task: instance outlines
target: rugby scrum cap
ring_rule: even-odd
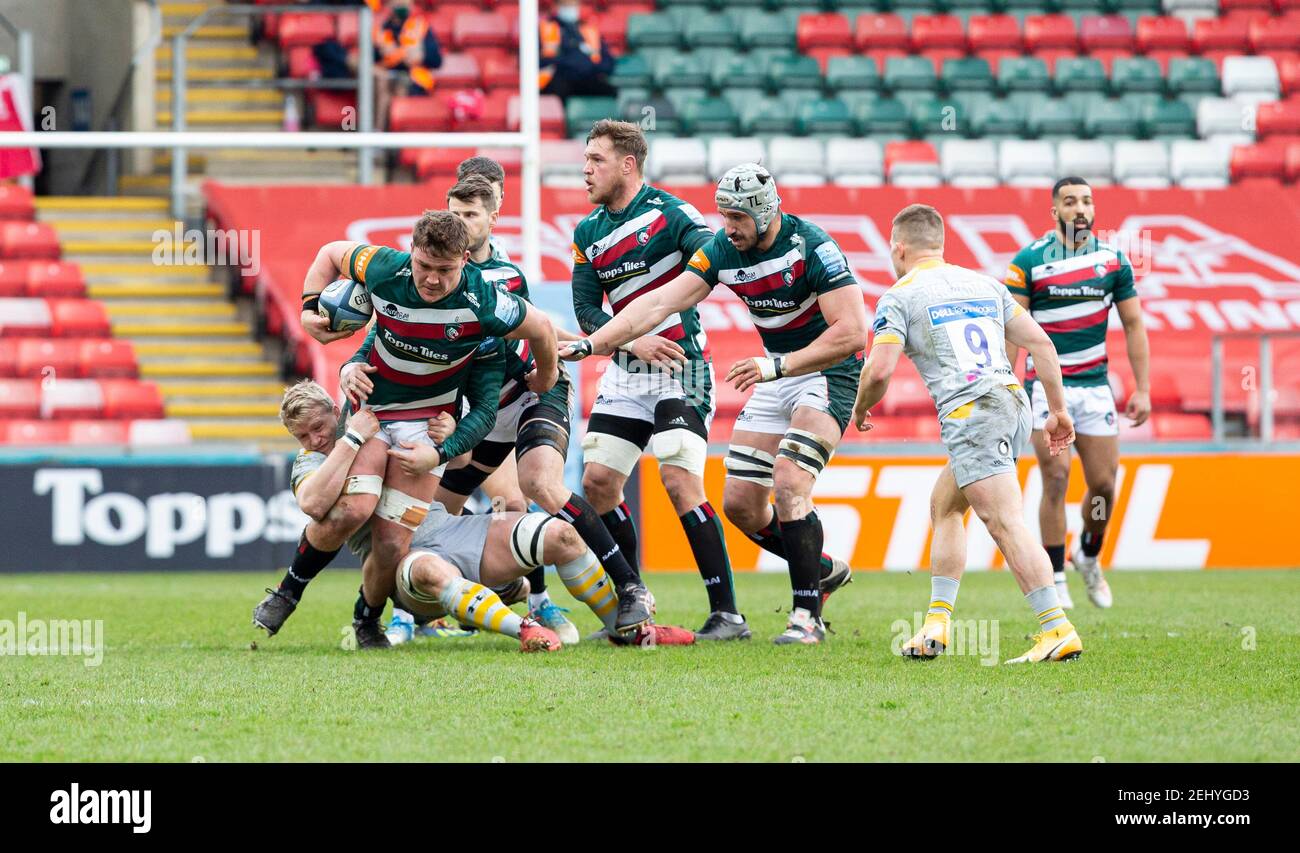
[[[718,208],[738,210],[747,214],[755,221],[759,235],[763,234],[777,213],[780,201],[774,179],[767,169],[755,163],[747,163],[733,167],[719,180],[715,198]]]

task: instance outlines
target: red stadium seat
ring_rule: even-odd
[[[1187,58],[1187,53],[1182,50],[1175,50],[1171,49],[1167,50],[1162,49],[1160,50],[1153,50],[1147,53],[1146,57],[1155,61],[1160,65],[1162,75],[1167,77],[1169,73],[1169,66],[1172,59],[1179,58]]]
[[[22,339],[0,338],[0,377],[13,377],[15,373],[18,348]]]
[[[823,47],[810,49],[806,55],[810,56],[818,62],[821,72],[824,76],[827,72],[828,64],[831,58],[852,55],[852,49],[843,47]]]
[[[1204,440],[1212,437],[1212,426],[1209,418],[1203,414],[1172,412],[1156,412],[1151,417],[1155,438],[1166,440]]]
[[[0,300],[0,337],[42,337],[51,335],[52,323],[51,309],[47,300],[28,298],[9,298]]]
[[[87,338],[106,337],[111,335],[110,321],[106,310],[100,302],[87,299],[48,299],[53,334],[57,337]]]
[[[514,91],[503,89],[496,89],[489,93],[484,100],[482,113],[480,117],[465,121],[457,125],[457,129],[463,131],[492,132],[499,131],[503,132],[507,130],[508,108],[510,99],[517,96]]]
[[[75,262],[57,261],[33,262],[28,266],[27,294],[34,297],[57,298],[80,298],[86,295],[86,286],[81,268]]]
[[[45,446],[66,444],[69,440],[68,424],[64,422],[41,420],[15,420],[1,423],[3,429],[0,439],[4,444],[14,446]]]
[[[290,49],[285,53],[287,72],[290,77],[300,79],[319,79],[322,69],[311,47],[299,46]]]
[[[390,104],[389,115],[389,130],[393,132],[438,131],[447,131],[450,125],[450,113],[442,95],[436,97],[422,96],[405,96],[395,97]]]
[[[333,14],[288,13],[281,15],[277,37],[281,50],[297,46],[311,46],[335,37],[335,22]]]
[[[1292,98],[1287,100],[1261,103],[1256,106],[1256,130],[1258,138],[1265,139],[1271,136],[1286,135],[1300,135],[1300,98]]]
[[[94,380],[78,379],[61,379],[56,381],[42,381],[41,409],[44,417],[66,420],[82,418],[97,418],[103,416],[104,408],[104,399],[102,383]]]
[[[1024,41],[1027,50],[1035,52],[1050,49],[1076,51],[1079,45],[1078,35],[1073,18],[1063,14],[1049,14],[1045,15],[1029,15],[1024,20]]]
[[[633,15],[654,13],[655,8],[653,3],[638,2],[634,4],[621,3],[610,7],[605,11],[596,15],[591,18],[602,36],[613,51],[620,54],[627,50],[626,35],[628,18]]]
[[[1009,49],[1018,51],[1024,46],[1019,24],[1014,16],[1002,14],[994,15],[974,15],[969,19],[967,30],[970,49],[977,52],[989,50]]]
[[[355,47],[359,42],[359,16],[355,13],[346,13],[338,16],[336,20],[337,30],[336,39],[346,48]]]
[[[1285,179],[1291,182],[1300,181],[1300,142],[1288,142],[1285,149],[1284,175]]]
[[[0,184],[0,220],[12,220],[29,221],[33,219],[35,214],[33,195],[31,191],[17,184]]]
[[[31,379],[0,379],[0,419],[40,418],[40,381]]]
[[[555,95],[544,95],[539,98],[539,105],[541,136],[545,139],[558,139],[565,138],[565,118],[563,102]],[[518,95],[514,94],[508,101],[507,112],[507,122],[508,130],[515,131],[519,130],[520,112]]]
[[[1249,27],[1247,22],[1239,19],[1219,18],[1206,18],[1195,21],[1192,39],[1193,49],[1198,53],[1206,53],[1210,51],[1233,51],[1239,53],[1249,52]]]
[[[435,177],[450,177],[454,176],[459,163],[477,153],[475,148],[437,148],[414,150],[413,161],[417,175],[422,181]]]
[[[1252,49],[1257,53],[1270,50],[1291,51],[1300,50],[1300,16],[1275,17],[1268,20],[1251,22],[1248,27],[1248,33]]]
[[[1072,57],[1076,56],[1076,52],[1070,49],[1056,48],[1057,49],[1042,50],[1034,52],[1033,56],[1043,61],[1047,67],[1049,74],[1055,75],[1055,67],[1058,60],[1064,58]]]
[[[848,20],[845,16],[834,13],[800,15],[796,29],[798,50],[803,54],[814,48],[847,48],[853,45],[853,34]]]
[[[75,378],[80,374],[80,341],[65,340],[23,339],[18,342],[14,374],[20,377],[30,377],[42,379]]]
[[[1023,55],[1021,50],[1015,49],[990,49],[977,51],[974,55],[988,62],[992,71],[995,76],[999,73],[1000,67],[1000,63],[1005,59],[1018,57]]]
[[[934,67],[937,76],[942,74],[943,65],[945,61],[961,59],[965,57],[966,53],[960,49],[952,48],[944,48],[921,51],[920,55],[930,61]]]
[[[926,51],[943,49],[965,51],[967,47],[966,35],[960,18],[949,15],[917,15],[911,20],[910,44],[913,51]]]
[[[452,40],[458,50],[477,47],[509,48],[512,44],[510,36],[510,21],[506,16],[496,13],[475,12],[458,16],[454,19]]]
[[[128,424],[120,421],[92,420],[77,420],[66,423],[60,423],[60,426],[66,426],[68,430],[68,443],[79,446],[127,444],[128,438]]]
[[[1127,18],[1121,15],[1108,15],[1083,18],[1080,27],[1080,43],[1085,51],[1090,52],[1101,50],[1122,50],[1131,51],[1134,46],[1134,34]]]
[[[893,14],[869,14],[859,15],[856,21],[854,37],[854,46],[861,52],[882,49],[906,50],[909,46],[907,25],[900,16]]]
[[[930,142],[915,140],[906,141],[891,141],[886,143],[884,153],[884,165],[887,176],[892,174],[894,167],[900,163],[930,163],[939,164],[938,152]]]
[[[444,54],[442,66],[435,72],[438,90],[480,87],[481,75],[477,60],[472,54]],[[435,96],[443,93],[440,91],[435,91]]]
[[[0,258],[11,259],[19,259],[24,258],[57,260],[61,253],[58,235],[52,227],[44,223],[8,221],[0,223]]]
[[[866,56],[875,63],[878,73],[883,76],[889,58],[904,57],[911,55],[906,50],[894,48],[884,48],[867,51]]]
[[[138,374],[138,365],[133,343],[129,341],[116,339],[94,339],[80,342],[78,353],[79,374],[83,376],[94,378],[135,378]]]
[[[1220,13],[1229,14],[1238,12],[1242,10],[1262,10],[1267,13],[1273,5],[1273,0],[1219,0],[1218,4]]]
[[[1191,45],[1191,39],[1185,22],[1180,18],[1169,16],[1144,16],[1138,20],[1135,38],[1137,49],[1143,52],[1158,50],[1170,50],[1187,51]]]
[[[112,419],[157,418],[163,417],[163,402],[157,385],[151,382],[142,382],[130,380],[106,380],[100,383],[103,391],[105,417]]]
[[[512,56],[494,56],[480,61],[483,86],[488,89],[501,88],[518,91],[520,78],[518,59]]]
[[[345,119],[356,120],[357,97],[355,92],[343,90],[310,89],[305,93],[311,114],[313,127],[336,130],[344,126]]]
[[[1231,180],[1236,181],[1251,178],[1269,178],[1280,179],[1284,177],[1285,171],[1286,150],[1284,146],[1278,144],[1259,143],[1248,146],[1234,146],[1230,162]]]
[[[25,261],[5,261],[0,263],[0,298],[19,297],[27,294],[27,286],[29,262]]]
[[[1283,98],[1300,92],[1300,52],[1286,51],[1275,51],[1264,54],[1273,59],[1278,70]]]
[[[1091,58],[1096,59],[1101,62],[1107,76],[1111,76],[1113,63],[1118,59],[1125,59],[1133,57],[1131,51],[1120,49],[1104,49],[1095,51],[1090,54]]]

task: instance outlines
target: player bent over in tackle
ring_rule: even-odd
[[[426,515],[446,460],[469,450],[487,434],[493,423],[505,367],[504,346],[481,346],[490,338],[527,338],[539,365],[526,383],[539,394],[553,387],[557,374],[554,331],[547,316],[513,295],[500,293],[467,264],[469,235],[460,219],[444,211],[429,211],[414,225],[410,253],[344,241],[324,245],[304,280],[303,327],[317,340],[327,344],[352,332],[331,332],[310,305],[324,286],[342,274],[366,286],[374,308],[376,336],[368,361],[376,369],[367,403],[381,421],[378,433],[362,447],[350,471],[351,475],[383,475],[381,495],[347,495],[345,501],[361,503],[375,513],[373,554],[363,566],[363,585],[354,613],[359,645],[388,646],[378,620],[392,591],[398,561],[409,549],[410,536]],[[428,438],[425,419],[445,413],[458,416],[463,399],[470,406],[443,445]]]
[[[737,362],[726,377],[741,391],[756,389],[738,418],[728,457],[724,510],[728,518],[760,546],[788,560],[793,592],[793,606],[787,629],[774,640],[779,644],[819,644],[825,637],[821,611],[825,596],[849,580],[849,566],[823,555],[823,532],[811,500],[813,487],[848,425],[866,336],[866,316],[861,293],[838,246],[820,227],[781,211],[775,181],[763,166],[747,164],[732,168],[719,182],[715,198],[726,227],[694,253],[681,275],[657,290],[635,300],[592,336],[560,350],[566,360],[606,353],[704,300],[718,283],[726,284],[747,304],[767,355]],[[775,492],[775,519],[770,502]]]
[[[1003,286],[989,277],[943,262],[944,228],[936,209],[920,204],[906,207],[894,218],[890,253],[898,280],[878,301],[871,353],[864,367],[853,418],[861,431],[869,429],[870,409],[882,399],[901,355],[905,352],[917,368],[935,402],[949,459],[932,492],[932,596],[924,626],[902,649],[905,657],[934,658],[949,645],[950,621],[966,559],[965,511],[972,506],[1003,554],[1041,628],[1030,651],[1008,663],[1069,660],[1082,654],[1083,645],[1060,605],[1046,553],[1036,543],[1025,524],[1016,461],[1028,437],[1031,423],[1029,401],[1006,359],[1005,342],[1026,347],[1032,354],[1049,408],[1044,428],[1053,453],[1065,452],[1075,435],[1066,409],[1059,365],[1050,339]]]

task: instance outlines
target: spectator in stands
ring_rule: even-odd
[[[376,22],[374,39],[376,54],[376,107],[379,126],[385,127],[392,98],[403,93],[410,95],[431,95],[436,85],[432,71],[442,66],[441,48],[432,25],[432,18],[436,11],[431,0],[390,0],[385,12]]]
[[[614,58],[607,44],[594,24],[582,21],[580,0],[558,0],[554,14],[540,24],[540,84],[542,93],[556,95],[565,100],[572,95],[603,96],[616,96],[617,90],[607,81],[614,65]]]

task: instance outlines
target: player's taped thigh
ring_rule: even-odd
[[[375,513],[377,517],[400,525],[412,531],[416,530],[426,517],[430,508],[431,501],[423,501],[391,487],[384,486]]]
[[[782,439],[779,445],[778,455],[788,459],[816,478],[828,463],[835,450],[835,444],[811,432],[791,427]]]
[[[531,407],[523,414],[524,421],[518,431],[516,442],[517,457],[521,457],[529,451],[537,447],[548,446],[558,451],[562,458],[567,458],[569,441],[569,433],[567,423],[557,423],[555,419],[558,415],[551,415],[547,408]]]
[[[584,464],[597,463],[617,471],[624,476],[629,476],[639,461],[643,448],[630,441],[608,433],[588,431],[584,436],[582,442]]]
[[[431,551],[411,551],[400,563],[397,576],[399,586],[402,593],[413,601],[432,606],[441,605],[438,597],[427,594],[416,589],[412,576],[415,562],[422,557],[435,556]]]
[[[342,495],[352,495],[363,494],[377,496],[381,496],[383,488],[383,478],[379,475],[356,475],[346,478]]]
[[[727,478],[751,482],[768,489],[774,486],[773,473],[775,457],[771,454],[754,447],[733,444],[729,447],[728,454],[723,460]]]
[[[674,465],[702,477],[707,456],[707,428],[698,411],[682,398],[670,398],[659,402],[655,409],[654,433],[650,442],[651,451],[661,465]]]
[[[556,517],[540,512],[530,512],[523,515],[514,525],[510,534],[510,550],[520,568],[530,571],[544,565],[544,548],[546,528]]]

